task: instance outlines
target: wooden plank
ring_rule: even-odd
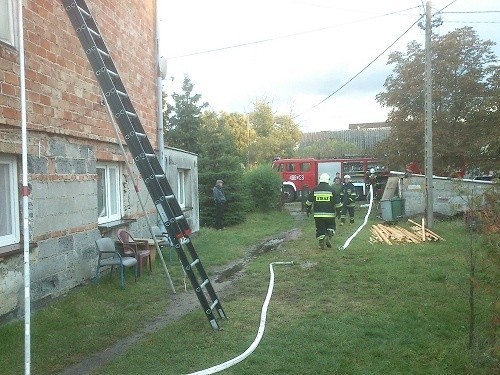
[[[395,196],[395,193],[398,188],[399,184],[399,177],[389,177],[386,184],[381,200],[389,200]]]
[[[375,225],[376,226],[372,226],[377,233],[382,239],[386,244],[391,245],[393,244],[390,241],[380,229]]]

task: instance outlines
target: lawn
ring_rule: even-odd
[[[219,321],[223,330],[213,331],[200,308],[145,337],[130,350],[103,367],[94,370],[91,374],[178,374],[194,372],[229,360],[243,353],[256,337],[262,306],[268,289],[270,261],[294,261],[294,266],[274,265],[275,283],[262,341],[249,357],[224,372],[228,374],[488,374],[498,371],[498,348],[495,353],[493,320],[498,294],[498,237],[483,237],[476,232],[467,232],[461,220],[436,222],[433,230],[447,240],[420,244],[370,244],[368,225],[379,222],[375,216],[343,252],[337,249],[357,227],[348,225],[338,228],[332,249],[320,250],[314,237],[314,219],[302,216],[297,220],[286,212],[263,215],[251,215],[244,224],[221,231],[202,229],[193,242],[208,272],[245,256],[250,248],[273,235],[294,228],[299,228],[301,236],[283,243],[276,249],[253,256],[246,266],[243,276],[234,281],[232,291],[221,303],[229,319]],[[34,314],[32,322],[32,373],[37,374],[54,374],[94,352],[102,352],[119,339],[128,336],[149,323],[147,318],[162,314],[169,302],[170,287],[158,261],[154,273],[142,276],[136,284],[128,274],[125,290],[119,290],[117,279],[104,276],[98,286],[91,284],[76,289],[63,299]],[[2,352],[0,366],[3,374],[18,374],[23,372],[23,323],[17,322],[0,327],[0,345],[10,350]],[[477,261],[475,281],[476,324],[474,345],[469,349],[469,252],[471,248]],[[182,291],[183,279],[182,270],[174,264],[168,266],[177,289]],[[357,209],[358,225],[365,210]],[[484,245],[491,240],[497,247]]]

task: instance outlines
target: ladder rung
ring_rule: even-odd
[[[172,194],[164,197],[168,200],[169,199],[173,199],[176,197]]]
[[[137,132],[136,131],[136,135],[139,139],[139,137],[142,138],[147,138],[146,134]]]
[[[158,179],[161,178],[165,178],[167,177],[163,174],[158,174],[154,176]],[[169,198],[173,196],[165,196],[165,198],[169,199]]]
[[[201,285],[200,283],[200,288],[206,287],[204,286],[207,285],[209,283],[209,279],[208,278],[206,279],[205,280]]]
[[[119,95],[124,97],[128,97],[128,95],[126,93],[119,90],[116,90],[116,91]]]
[[[217,298],[212,304],[210,307],[211,310],[213,310],[219,303]]]
[[[91,17],[91,15],[86,11],[82,8],[78,6],[77,6],[80,12],[88,19],[92,18]]]
[[[178,237],[179,241],[181,244],[185,244],[189,242],[189,239],[185,237],[184,237],[182,233],[178,234],[182,237]]]
[[[119,77],[117,73],[109,69],[107,69],[108,74],[109,74],[114,77],[117,78]]]
[[[110,55],[104,51],[98,48],[97,47],[97,51],[102,55],[108,59],[110,59]]]
[[[94,35],[93,36],[93,37],[101,39],[101,38],[100,34],[95,31],[87,26],[88,31],[89,29],[90,34]]]
[[[150,158],[156,158],[156,155],[155,154],[147,153],[145,155]]]
[[[180,220],[184,219],[184,215],[182,215],[175,217],[176,222],[177,221],[181,221]]]
[[[127,111],[126,112],[129,117],[133,117],[136,118],[137,116],[137,114],[133,112]]]
[[[198,258],[195,260],[190,264],[191,268],[200,262],[199,258]]]

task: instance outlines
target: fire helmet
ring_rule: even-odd
[[[319,182],[324,182],[328,183],[330,179],[330,176],[326,173],[324,173],[320,175]]]
[[[350,175],[345,175],[344,178],[345,180],[349,179],[350,181],[351,177]]]

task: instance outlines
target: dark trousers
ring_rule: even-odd
[[[350,223],[352,223],[354,222],[354,206],[345,206],[344,204],[341,217],[341,222],[344,223],[347,216],[349,213]]]
[[[335,217],[317,217],[316,219],[315,217],[316,235],[316,239],[320,239],[324,238],[327,233],[327,229],[331,229],[336,230],[336,226]]]
[[[225,203],[216,203],[216,207],[215,224],[215,228],[218,229],[222,229],[223,227],[223,219],[225,208]]]

